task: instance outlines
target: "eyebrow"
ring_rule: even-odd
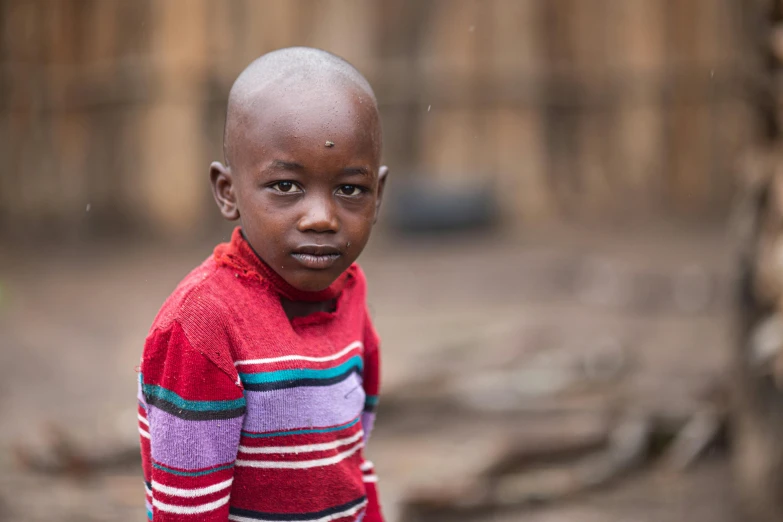
[[[290,170],[299,171],[304,170],[304,166],[298,163],[280,160],[274,160],[271,165],[271,168],[278,170]]]
[[[348,167],[343,169],[343,173],[348,175],[352,175],[371,176],[371,173],[369,169],[365,167]]]
[[[299,163],[281,160],[274,160],[271,164],[271,168],[277,170],[300,171],[305,170],[305,167]],[[371,171],[367,167],[359,166],[347,167],[342,170],[343,174],[350,175],[371,176]]]

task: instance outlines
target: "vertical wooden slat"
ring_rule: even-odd
[[[47,200],[50,194],[51,186],[45,182],[44,159],[46,155],[43,136],[45,128],[42,118],[42,110],[46,95],[46,88],[41,66],[46,60],[45,40],[43,36],[42,6],[40,1],[22,2],[10,2],[10,11],[6,21],[6,41],[14,80],[11,84],[6,101],[9,107],[10,135],[11,139],[10,150],[16,160],[9,162],[14,175],[8,202],[11,208],[11,219],[23,223],[32,218],[42,221],[51,221],[48,210]]]
[[[491,40],[491,46],[485,50],[486,54],[480,59],[486,62],[493,78],[501,79],[513,84],[524,86],[534,83],[533,80],[540,78],[543,58],[540,46],[541,17],[540,0],[495,0],[481,4],[482,9],[488,13],[487,26],[479,28],[482,33],[488,33]]]
[[[747,68],[747,42],[742,36],[742,16],[741,3],[722,0],[716,0],[716,9],[714,33],[717,47],[715,73],[712,77],[714,93],[711,130],[712,134],[711,151],[713,170],[710,183],[713,195],[711,204],[713,213],[719,215],[733,204],[738,185],[734,177],[737,170],[737,160],[743,153],[743,149],[753,140],[750,131],[754,123],[746,103],[738,97],[726,94],[734,81],[734,71],[738,70],[740,64]],[[732,122],[725,126],[724,122]]]
[[[493,79],[490,85],[496,98],[488,101],[492,108],[488,111],[481,147],[491,154],[487,161],[495,171],[499,200],[508,224],[518,226],[552,217],[552,203],[546,180],[546,166],[543,141],[544,129],[541,115],[543,59],[541,48],[541,10],[539,0],[495,0],[484,5],[489,15],[487,19],[490,42],[481,61],[486,63],[485,76]]]
[[[396,180],[411,174],[420,161],[422,120],[428,117],[427,106],[431,106],[434,100],[417,98],[413,93],[420,93],[420,86],[424,83],[423,70],[418,64],[421,59],[420,50],[429,30],[433,7],[432,3],[415,0],[403,0],[392,3],[381,0],[373,0],[374,13],[368,22],[374,29],[375,63],[366,65],[365,74],[373,86],[380,104],[384,130],[384,160],[394,166]]]
[[[540,222],[554,217],[554,207],[551,193],[548,189],[544,137],[541,111],[536,107],[513,110],[498,109],[492,119],[486,139],[495,143],[496,159],[495,167],[504,175],[498,176],[498,189],[503,212],[511,226],[522,226],[530,222]]]
[[[578,167],[576,163],[577,147],[577,119],[572,105],[579,100],[577,94],[567,81],[568,76],[574,67],[573,32],[570,26],[570,0],[542,0],[542,49],[546,69],[541,79],[545,86],[545,96],[542,100],[544,110],[545,140],[547,153],[549,188],[556,213],[561,216],[569,214],[575,203],[575,196],[580,190]],[[566,98],[573,102],[569,108],[564,105]]]
[[[313,26],[312,39],[327,50],[343,57],[359,69],[363,70],[373,63],[377,50],[374,45],[373,28],[368,22],[372,17],[373,3],[366,0],[345,0],[338,2],[318,2],[312,4],[313,14],[318,23]]]
[[[424,35],[419,73],[425,85],[425,90],[434,94],[433,108],[421,121],[421,166],[437,179],[455,183],[462,183],[474,178],[476,169],[482,168],[475,159],[480,146],[478,113],[475,107],[473,84],[479,58],[476,32],[489,29],[477,26],[479,6],[474,0],[456,0],[452,1],[438,1],[433,4],[432,19],[433,26],[431,31]]]
[[[86,53],[85,62],[90,63],[98,63],[117,59],[118,54],[117,37],[121,21],[118,16],[119,0],[87,0],[88,10],[87,26],[88,30],[84,36],[88,42],[85,48]]]
[[[87,187],[86,136],[87,129],[83,117],[76,122],[73,113],[66,115],[59,109],[63,102],[73,68],[69,67],[76,56],[76,43],[73,37],[72,1],[65,1],[51,6],[42,12],[46,54],[44,61],[40,64],[46,87],[46,123],[42,125],[47,132],[47,148],[40,151],[42,157],[53,160],[41,173],[49,178],[44,181],[52,190],[47,199],[47,205],[57,217],[61,230],[73,232],[79,225],[81,214],[78,210],[80,200],[84,200]]]
[[[623,195],[621,203],[624,212],[641,211],[647,214],[660,204],[660,183],[665,155],[663,130],[662,79],[665,73],[665,24],[663,2],[646,0],[629,0],[621,2],[609,2],[609,18],[612,22],[608,28],[609,66],[611,73],[612,91],[618,98],[615,126],[609,137],[613,148],[612,169],[617,191]]]
[[[239,65],[239,70],[245,67],[250,61],[267,52],[277,48],[295,45],[301,45],[300,40],[305,27],[301,27],[307,18],[303,16],[297,20],[297,15],[304,15],[304,6],[300,1],[272,0],[265,0],[261,2],[252,0],[244,0],[244,16],[242,33],[237,35],[243,42],[241,55],[242,61]],[[309,9],[314,9],[316,4],[309,4]]]
[[[478,26],[479,6],[475,0],[433,0],[431,15],[431,27],[423,36],[419,59],[420,75],[423,80],[425,91],[430,91],[449,104],[471,105],[474,88],[475,74],[478,68],[479,57],[479,45],[476,36],[476,31],[487,31],[491,28]]]
[[[674,209],[683,216],[694,217],[708,210],[710,151],[710,107],[705,104],[690,104],[680,103],[669,109],[668,119],[669,131],[669,148],[671,155],[667,167],[673,174],[669,191],[669,198]]]
[[[577,0],[571,0],[568,5],[574,67],[570,72],[569,82],[574,88],[574,92],[581,106],[578,110],[577,151],[577,175],[581,178],[579,198],[583,200],[579,206],[579,212],[589,216],[611,211],[616,197],[609,174],[609,160],[610,144],[608,137],[615,99],[607,94],[607,57],[606,32],[608,28],[606,0],[597,0],[588,3]]]
[[[143,144],[144,155],[141,173],[143,194],[149,216],[149,223],[156,226],[166,235],[175,236],[190,229],[204,219],[202,195],[206,189],[207,157],[203,154],[202,113],[200,104],[206,77],[205,67],[206,41],[204,35],[208,28],[205,0],[173,0],[165,2],[154,2],[151,17],[153,25],[153,45],[159,57],[153,97],[150,106],[141,108]]]
[[[706,83],[705,72],[709,75],[709,68],[705,69],[702,40],[705,36],[700,20],[704,18],[702,10],[707,0],[699,0],[692,2],[670,1],[668,5],[669,43],[669,66],[673,72],[674,87],[668,110],[668,158],[666,171],[668,184],[667,195],[673,209],[681,214],[692,215],[705,211],[708,204],[709,180],[710,110],[706,92],[702,90]],[[693,73],[700,69],[702,73],[701,78]]]
[[[472,181],[476,175],[473,151],[478,141],[473,124],[475,115],[471,109],[449,108],[430,111],[421,121],[422,152],[420,166],[424,173],[432,179],[453,184],[459,184]]]

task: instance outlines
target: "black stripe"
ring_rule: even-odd
[[[369,413],[373,413],[375,412],[377,408],[377,404],[375,405],[369,404],[365,404],[363,410],[364,412]]]
[[[151,490],[152,489],[151,482],[145,481],[144,482],[147,487],[147,488]]]
[[[239,408],[228,410],[199,411],[185,410],[161,398],[150,395],[144,395],[148,405],[152,405],[177,417],[186,420],[221,420],[234,418],[243,416],[246,410],[245,405]]]
[[[290,380],[268,383],[261,383],[249,384],[243,383],[244,389],[252,391],[265,391],[274,390],[297,387],[307,387],[324,386],[338,383],[343,381],[349,377],[354,373],[361,374],[360,370],[355,366],[341,375],[326,379],[311,378]]]
[[[326,509],[318,512],[302,513],[274,513],[262,512],[245,509],[230,507],[230,514],[255,519],[270,519],[284,521],[300,521],[313,520],[344,511],[360,504],[366,500],[366,495],[345,504]]]

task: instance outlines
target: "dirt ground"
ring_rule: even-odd
[[[629,233],[565,231],[510,236],[487,234],[468,238],[400,240],[384,237],[375,240],[361,260],[370,281],[370,307],[383,341],[383,391],[378,423],[367,452],[378,468],[383,505],[390,522],[399,521],[402,503],[409,493],[477,474],[508,437],[547,423],[535,412],[465,417],[396,408],[384,413],[384,398],[404,394],[409,387],[444,375],[465,385],[467,400],[481,398],[481,372],[533,359],[547,363],[524,366],[518,376],[518,392],[527,405],[557,395],[552,379],[564,379],[555,362],[597,351],[610,354],[610,365],[622,358],[621,378],[611,382],[611,392],[632,409],[664,415],[686,415],[723,374],[731,346],[731,280],[724,233],[710,230],[690,231],[671,228]],[[135,371],[143,339],[157,308],[182,276],[209,253],[209,247],[157,247],[135,244],[69,249],[0,252],[0,521],[143,521],[143,487],[137,462],[132,455],[90,476],[78,478],[34,471],[19,463],[25,451],[48,456],[64,429],[79,453],[110,454],[136,444]],[[483,520],[527,520],[537,522],[614,522],[737,521],[727,459],[715,453],[684,474],[641,469],[613,487],[533,509],[485,514]]]

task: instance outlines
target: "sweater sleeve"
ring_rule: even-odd
[[[200,522],[227,521],[234,468],[246,406],[244,395],[234,376],[229,375],[191,345],[179,324],[173,323],[171,327],[153,332],[146,341],[139,380],[139,426],[148,518],[157,522]]]
[[[373,326],[369,313],[366,313],[364,339],[364,362],[363,385],[366,398],[361,420],[366,444],[373,429],[379,396],[380,380],[379,338]],[[372,461],[364,460],[362,464],[362,470],[368,503],[363,522],[383,522],[384,518],[380,506],[377,487],[377,478]]]

